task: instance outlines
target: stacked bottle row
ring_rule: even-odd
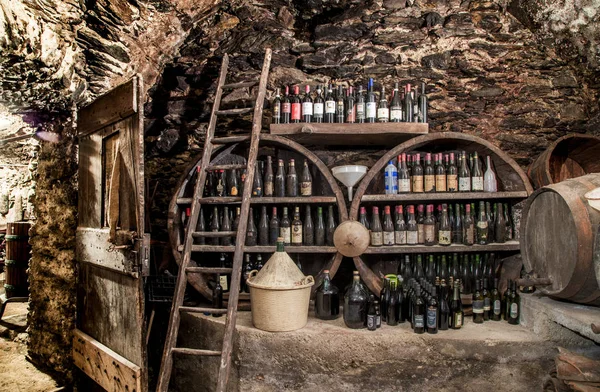
[[[420,95],[417,88],[408,84],[400,91],[399,84],[395,83],[389,102],[385,87],[381,86],[379,96],[374,90],[372,77],[368,82],[366,95],[361,85],[357,89],[351,86],[347,88],[340,85],[336,86],[329,83],[324,93],[320,85],[316,87],[316,95],[312,96],[310,86],[306,84],[303,97],[297,84],[293,86],[291,96],[289,86],[285,86],[285,94],[282,98],[278,88],[275,97],[272,103],[273,123],[339,123],[414,122],[427,123],[427,112],[428,104],[425,92],[425,84],[422,82]]]
[[[414,205],[396,205],[393,218],[390,206],[384,206],[382,216],[378,206],[373,206],[370,220],[365,207],[360,208],[359,220],[370,232],[370,246],[415,245],[421,244],[429,246],[438,244],[444,246],[455,244],[471,245],[475,244],[484,245],[491,243],[502,243],[512,240],[514,231],[508,204],[479,201],[477,211],[474,203],[449,205],[439,204],[418,205],[416,216]]]
[[[396,161],[391,160],[384,170],[384,185],[386,194],[436,192],[498,192],[497,180],[490,156],[486,156],[486,167],[485,172],[478,153],[468,154],[464,151],[463,152],[436,153],[419,153],[409,154],[403,153],[399,155]],[[459,163],[455,162],[456,155]]]
[[[262,205],[257,225],[253,207],[250,209],[245,241],[245,246],[268,245],[276,245],[277,237],[283,237],[285,245],[333,246],[333,236],[336,226],[336,221],[333,206],[328,207],[326,220],[323,211],[323,207],[317,207],[315,217],[309,204],[304,209],[304,217],[302,221],[300,207],[293,207],[293,217],[288,214],[288,207],[283,207],[280,219],[277,207],[272,207],[270,217],[267,215],[267,207]],[[204,211],[201,207],[196,232],[237,232],[240,218],[240,208],[236,207],[236,213],[234,218],[230,208],[226,206],[221,208],[214,206],[208,220],[210,224],[206,225]],[[236,237],[232,236],[209,239],[201,236],[194,241],[198,245],[220,245],[225,246],[234,245]]]
[[[295,162],[294,158],[289,160],[287,171],[285,169],[283,160],[279,159],[276,173],[274,173],[272,165],[272,157],[268,155],[266,161],[258,160],[255,169],[255,173],[252,188],[252,197],[281,197],[312,196],[312,178],[307,160],[304,160],[302,172],[299,177],[296,171]],[[246,170],[229,169],[229,170],[208,171],[204,191],[204,197],[242,196],[245,184],[246,174]]]

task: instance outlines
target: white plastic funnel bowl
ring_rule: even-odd
[[[366,166],[358,165],[345,165],[334,167],[332,170],[333,175],[348,188],[348,195],[349,201],[352,201],[352,193],[353,187],[356,183],[362,179],[367,172],[368,168]]]

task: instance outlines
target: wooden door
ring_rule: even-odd
[[[147,375],[145,338],[143,277],[148,271],[149,238],[144,229],[144,157],[142,79],[138,76],[114,89],[78,112],[79,168],[79,212],[76,242],[78,270],[77,327],[75,332],[73,354],[75,364],[102,388],[109,391],[147,391]]]

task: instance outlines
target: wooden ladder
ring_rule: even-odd
[[[183,257],[179,271],[170,316],[170,320],[162,360],[157,388],[157,392],[167,392],[173,364],[173,353],[180,354],[221,357],[216,392],[226,392],[230,370],[234,331],[236,323],[244,245],[248,221],[251,194],[259,145],[263,108],[271,59],[271,49],[266,49],[262,70],[258,83],[259,87],[254,109],[249,151],[246,168],[247,172],[241,203],[240,222],[237,230],[232,268],[190,267],[193,239],[204,233],[195,232],[202,202],[207,171],[221,168],[210,164],[214,146],[227,143],[230,138],[213,138],[218,116],[243,114],[251,112],[252,108],[220,110],[220,106],[223,90],[255,86],[258,82],[247,82],[226,84],[229,57],[226,53],[223,57],[216,93],[206,137],[200,168],[195,186],[191,207],[191,212],[184,240]],[[208,350],[176,347],[181,312],[221,314],[226,314],[225,331],[221,351]],[[231,284],[227,309],[220,309],[201,307],[183,307],[183,299],[188,280],[187,273],[203,273],[208,274],[231,273]],[[219,237],[232,236],[233,232],[220,232]]]

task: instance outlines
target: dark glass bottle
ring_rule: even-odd
[[[415,156],[414,164],[411,170],[412,188],[412,192],[417,193],[423,193],[424,191],[423,167],[421,166],[420,159],[420,154],[417,153]]]
[[[467,294],[472,294],[472,279],[471,268],[470,263],[468,257],[470,256],[463,254],[462,267],[462,275],[461,277],[463,286],[462,293]]]
[[[424,192],[436,192],[435,183],[436,183],[435,178],[435,172],[433,164],[432,166],[431,154],[427,153],[425,156],[424,177]]]
[[[256,268],[259,272],[263,267],[264,266],[261,254],[257,254],[256,259]],[[278,244],[277,250],[279,253],[279,242]],[[283,251],[282,249],[281,251]]]
[[[407,245],[414,245],[418,244],[418,228],[414,213],[414,206],[410,204],[407,208],[408,212],[407,224],[406,229],[407,241]]]
[[[415,291],[415,298],[413,308],[413,331],[418,334],[423,334],[425,331],[425,327],[426,307],[425,303],[421,295],[421,289],[418,285]]]
[[[317,288],[315,296],[315,314],[317,318],[325,320],[331,320],[339,317],[339,291],[337,287],[331,283],[331,280],[329,274],[329,270],[324,270],[323,280],[320,286]]]
[[[520,320],[520,314],[521,308],[520,297],[517,286],[515,281],[512,281],[512,289],[510,299],[510,303],[508,317],[508,324],[519,324]]]
[[[435,158],[436,164],[434,169],[435,175],[435,192],[447,192],[447,183],[446,168],[442,161],[442,153],[438,154],[436,160]]]
[[[496,209],[496,205],[494,204],[492,213],[492,206],[490,202],[486,202],[486,214],[488,222],[488,243],[493,243],[495,239],[495,224]]]
[[[463,225],[461,213],[461,209],[459,204],[455,204],[455,214],[453,222],[452,233],[452,243],[459,244],[463,244]]]
[[[219,215],[216,205],[213,209],[213,214],[211,222],[211,227],[210,225],[211,232],[219,232],[220,228]],[[219,237],[215,237],[211,239],[212,245],[219,245]]]
[[[390,116],[387,98],[386,97],[385,88],[382,84],[379,103],[377,111],[377,121],[380,122],[389,122],[389,118]]]
[[[345,96],[342,85],[338,86],[338,90],[336,98],[336,122],[339,123],[344,123],[345,121]]]
[[[507,202],[504,205],[504,210],[506,226],[506,241],[509,241],[513,239],[514,235],[511,214],[509,210],[509,206]]]
[[[436,334],[438,331],[439,310],[437,298],[437,292],[435,286],[431,290],[431,296],[429,300],[427,305],[426,324],[426,329],[429,334]]]
[[[266,206],[261,206],[261,215],[259,220],[258,233],[258,244],[265,246],[269,245],[269,221],[267,215],[267,210]]]
[[[267,156],[267,160],[265,170],[263,185],[263,192],[264,196],[268,197],[272,197],[274,194],[274,176],[272,166],[272,160],[271,156]]]
[[[345,105],[345,111],[346,115],[345,122],[348,123],[355,123],[356,121],[356,117],[355,98],[353,92],[353,87],[350,86],[347,93]]]
[[[220,284],[223,290],[223,292],[229,292],[230,290],[231,274],[222,274],[224,275],[219,275],[220,277]],[[226,256],[225,253],[221,253],[219,262],[221,268],[231,268],[232,264],[226,260]]]
[[[474,192],[483,192],[484,188],[483,172],[481,162],[476,151],[475,151],[473,155],[473,170],[471,175],[472,177],[472,183],[471,190]]]
[[[336,227],[336,225],[334,215],[333,206],[328,206],[328,210],[327,223],[325,237],[326,235],[326,245],[329,246],[333,246],[334,244],[333,238]]]
[[[377,329],[377,325],[374,295],[370,294],[368,304],[368,309],[366,317],[366,325],[368,330],[370,331],[374,331]]]
[[[376,327],[379,328],[381,327],[381,314],[379,301],[375,300],[374,299],[375,317],[376,323]]]
[[[471,180],[470,171],[467,162],[466,157],[466,153],[463,151],[460,157],[460,164],[458,172],[458,190],[461,192],[467,192],[471,191]]]
[[[298,178],[296,172],[294,159],[290,159],[288,167],[288,172],[286,178],[286,195],[290,197],[298,197]]]
[[[313,109],[313,117],[312,121],[315,123],[322,123],[324,119],[324,100],[321,87],[319,84],[316,89],[316,96],[314,100]]]
[[[498,280],[497,277],[494,281],[493,288],[490,294],[491,310],[491,319],[494,321],[501,321],[502,317],[502,303],[499,290],[498,292]]]
[[[216,188],[216,196],[219,197],[227,196],[226,191],[226,178],[225,171],[223,170],[219,170],[219,174],[217,179]]]
[[[216,279],[216,284],[212,294],[212,304],[213,308],[218,309],[223,309],[223,288],[221,285],[221,278],[219,274],[217,274]],[[221,317],[222,315],[223,314],[219,314],[213,313],[213,317]]]
[[[497,211],[494,224],[495,228],[494,232],[495,236],[495,243],[506,243],[506,226],[505,215],[503,209],[503,203],[497,203]]]
[[[231,196],[238,196],[240,195],[239,191],[238,178],[238,173],[236,168],[232,169],[230,174],[227,178],[228,182],[227,187],[227,193]]]
[[[344,305],[343,314],[345,325],[350,328],[357,329],[364,328],[365,326],[368,299],[365,291],[364,291],[360,282],[360,276],[358,271],[354,271],[353,276],[353,282],[351,286],[344,296]]]
[[[300,180],[300,195],[303,196],[312,196],[312,179],[308,165],[308,163],[306,159],[304,161],[303,169]]]
[[[286,197],[286,177],[284,167],[284,162],[282,159],[278,159],[278,165],[277,172],[275,178],[275,197]]]
[[[242,269],[242,283],[240,287],[240,292],[250,293],[249,292],[249,286],[247,285],[247,281],[253,268],[253,266],[250,260],[250,254],[246,253],[245,258]]]
[[[359,123],[363,123],[365,122],[366,114],[366,107],[365,96],[363,92],[363,86],[359,86],[357,95],[356,100],[356,122]]]
[[[280,223],[277,214],[277,207],[273,207],[272,212],[272,217],[269,223],[269,244],[272,245],[276,245],[277,243],[277,239],[279,238],[280,234]]]
[[[286,246],[291,244],[291,222],[288,216],[288,209],[287,207],[283,207],[283,215],[280,224],[280,237],[282,237]]]
[[[474,224],[471,212],[471,208],[470,204],[465,204],[465,214],[463,224],[463,245],[473,245],[475,240],[475,231]]]
[[[414,107],[411,90],[411,85],[407,83],[405,91],[405,97],[404,104],[405,102],[404,111],[404,118],[405,122],[413,122],[414,120]]]
[[[396,245],[406,245],[406,225],[404,219],[403,209],[402,205],[396,205],[395,225],[394,229],[395,235],[394,241]]]
[[[389,295],[390,289],[391,291],[390,284],[390,279],[388,278],[384,278],[383,281],[383,286],[379,296],[380,300],[380,303],[382,318],[383,321],[387,321],[387,311]]]
[[[454,285],[453,294],[453,298],[450,306],[451,314],[451,325],[452,329],[460,329],[463,324],[463,317],[462,302],[460,296],[460,280],[455,280]]]
[[[372,210],[371,232],[370,233],[371,237],[370,244],[372,246],[383,246],[383,230],[380,219],[379,212],[379,207],[374,206]]]
[[[438,241],[439,245],[447,246],[451,245],[451,231],[450,222],[449,218],[446,204],[442,204],[442,214],[440,220],[439,232],[438,233],[439,237]]]
[[[327,123],[333,123],[335,122],[335,118],[336,102],[333,95],[332,87],[333,86],[329,85],[327,93],[325,100],[325,109],[324,122]]]
[[[458,259],[458,253],[453,253],[452,258],[452,264],[450,272],[450,276],[454,278],[455,279],[459,279],[460,275],[460,269]],[[452,287],[450,287],[450,290],[452,290]]]
[[[324,246],[325,244],[325,227],[323,215],[322,207],[318,207],[317,210],[317,219],[315,227],[315,245],[320,246]]]
[[[447,192],[458,192],[458,170],[455,164],[455,157],[454,153],[450,153],[450,158],[449,163],[446,170],[446,174]]]
[[[198,207],[200,208],[199,216],[196,228],[197,233],[198,232],[205,232],[206,230],[206,225],[202,207]],[[197,244],[200,245],[205,245],[206,241],[205,237],[199,237],[197,240]]]
[[[206,177],[205,185],[203,193],[204,198],[205,197],[212,197],[216,196],[215,181],[215,176],[213,171],[208,171]]]
[[[490,320],[491,316],[491,295],[488,289],[488,281],[485,279],[483,279],[482,282],[483,287],[482,291],[482,295],[484,299],[483,314],[484,321],[486,321]]]
[[[433,216],[433,205],[431,204],[427,206],[426,216],[423,223],[424,227],[424,244],[428,246],[435,245],[436,243],[435,232],[436,224],[435,220]]]
[[[302,221],[300,219],[300,212],[299,207],[295,207],[292,224],[291,239],[291,245],[298,246],[302,245],[303,235],[302,231],[303,227]]]
[[[299,123],[301,118],[301,102],[299,90],[299,86],[295,84],[294,89],[294,95],[292,95],[291,100],[291,122],[294,123]]]
[[[272,122],[275,124],[279,124],[281,121],[281,103],[280,90],[278,87],[276,90],[276,94],[272,104],[272,109],[273,115]]]
[[[223,220],[222,221],[221,229],[223,232],[227,232],[232,231],[231,223],[229,213],[229,209],[226,205],[224,208]],[[228,246],[232,244],[232,238],[231,236],[221,237],[221,244],[224,246]]]
[[[439,304],[439,319],[438,326],[439,330],[448,330],[450,325],[450,318],[451,312],[448,299],[448,287],[445,283],[441,286],[441,290]]]
[[[389,246],[394,245],[395,241],[394,225],[391,217],[390,206],[384,206],[384,216],[382,228],[383,230],[383,245]]]
[[[370,224],[368,221],[366,210],[366,208],[364,207],[360,207],[359,220],[359,222],[369,230],[370,230]]]
[[[305,93],[304,97],[302,101],[302,118],[303,122],[307,123],[311,123],[313,119],[313,101],[310,94],[310,86],[306,84],[305,89]]]
[[[399,89],[397,81],[394,86],[393,95],[390,106],[390,122],[402,122],[402,103],[400,98]]]
[[[253,208],[250,208],[250,211],[248,217],[248,225],[246,233],[245,245],[248,246],[256,246],[257,244],[257,229],[254,222]]]
[[[399,321],[400,317],[400,308],[401,304],[399,302],[397,282],[392,280],[390,283],[390,288],[389,301],[387,307],[387,315],[386,320],[388,325],[393,326],[397,325]]]
[[[366,122],[370,123],[374,123],[376,121],[377,111],[377,107],[376,98],[375,94],[373,90],[373,80],[371,77],[368,82],[366,101],[366,111],[365,115],[366,119]]]
[[[398,193],[409,193],[411,190],[411,179],[409,171],[407,166],[406,159],[406,154],[402,153],[398,158]]]
[[[435,263],[434,256],[430,254],[427,261],[426,276],[427,281],[430,282],[434,282],[436,275]]]
[[[444,253],[441,257],[441,260],[439,264],[439,268],[438,275],[441,280],[446,280],[449,278],[447,257]]]
[[[315,230],[312,217],[310,205],[306,205],[305,210],[305,216],[303,230],[303,244],[306,246],[313,246],[315,243]]]
[[[257,160],[257,164],[255,167],[253,182],[252,189],[252,196],[255,197],[262,197],[263,195],[263,186],[262,177],[259,166]]]
[[[281,112],[281,122],[285,124],[286,124],[290,123],[291,119],[291,102],[289,94],[289,86],[285,86],[285,94],[282,101]]]
[[[484,319],[484,298],[481,291],[481,281],[476,279],[475,284],[475,289],[473,295],[473,323],[483,323]]]
[[[476,227],[476,231],[477,243],[481,245],[485,245],[488,244],[488,220],[485,209],[485,204],[482,200],[479,204],[479,211],[477,223]]]
[[[419,102],[418,106],[419,114],[419,122],[423,123],[427,123],[428,121],[428,102],[427,97],[425,93],[425,83],[422,83],[421,88],[422,86],[421,93],[419,96]]]

